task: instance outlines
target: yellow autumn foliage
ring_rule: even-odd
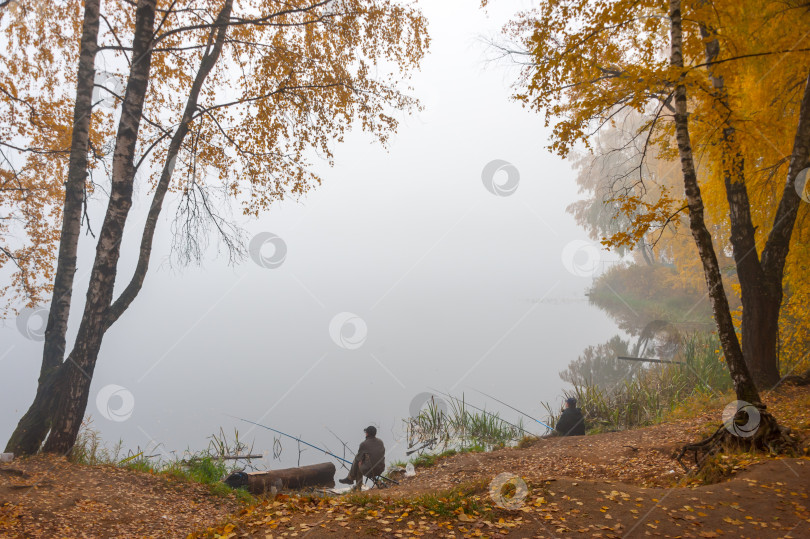
[[[669,61],[669,2],[658,0],[543,0],[537,8],[524,12],[504,30],[513,43],[505,51],[519,51],[524,71],[513,97],[527,107],[545,114],[546,124],[553,126],[553,137],[548,149],[565,156],[583,144],[587,151],[616,162],[616,154],[624,159],[620,173],[610,172],[599,180],[585,179],[585,189],[614,216],[613,226],[602,217],[602,226],[588,225],[589,232],[609,246],[623,249],[655,245],[659,257],[676,265],[678,278],[705,288],[702,268],[687,223],[670,100],[676,80],[685,84],[689,98],[689,125],[708,222],[722,269],[733,278],[735,268],[731,253],[729,211],[724,180],[724,146],[719,142],[725,122],[736,126],[734,142],[744,160],[744,179],[750,201],[758,257],[768,238],[785,185],[801,101],[810,70],[810,8],[802,1],[685,0],[681,6],[684,23],[684,69],[672,68]],[[784,296],[779,335],[782,372],[810,367],[808,351],[810,284],[806,278],[810,257],[807,245],[810,233],[810,199],[800,204],[784,272]],[[711,41],[700,33],[710,28],[719,43],[719,54],[711,69],[724,83],[729,98],[725,104],[716,98],[707,67],[706,45]],[[570,207],[580,222],[595,218],[587,203]]]

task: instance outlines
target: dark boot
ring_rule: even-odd
[[[347,477],[348,478],[339,479],[339,482],[343,484],[347,484],[350,485],[354,483],[355,482],[354,480]]]

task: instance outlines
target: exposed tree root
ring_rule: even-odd
[[[780,454],[791,453],[798,449],[798,441],[792,436],[789,428],[779,425],[776,419],[762,406],[749,405],[740,409],[710,436],[698,442],[684,445],[676,458],[686,472],[690,471],[688,466],[682,460],[691,453],[694,461],[695,471],[700,471],[708,458],[720,452],[768,452],[772,454]]]

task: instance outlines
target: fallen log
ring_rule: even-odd
[[[333,463],[323,463],[301,467],[250,473],[239,472],[231,474],[224,482],[233,488],[246,487],[249,492],[255,495],[259,495],[270,491],[275,487],[277,491],[284,489],[299,489],[307,487],[324,487],[331,488],[335,486],[334,477],[337,469]]]

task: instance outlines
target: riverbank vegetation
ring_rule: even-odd
[[[521,419],[516,423],[511,423],[501,418],[498,414],[472,408],[461,398],[450,397],[446,400],[434,396],[428,400],[418,413],[404,420],[408,447],[419,448],[433,452],[490,450],[497,447],[502,447],[516,443],[527,433]]]
[[[715,335],[697,333],[686,337],[674,363],[637,366],[632,373],[609,387],[591,380],[583,380],[564,392],[566,397],[574,397],[585,414],[588,433],[625,429],[659,423],[686,403],[727,395],[732,389],[731,379],[718,351],[719,344]],[[556,421],[557,414],[547,402],[545,406],[550,421]],[[614,357],[603,357],[602,362],[607,364],[624,362]]]
[[[159,445],[150,445],[142,449],[123,451],[124,442],[120,440],[111,447],[102,440],[100,433],[93,425],[93,418],[88,416],[84,421],[69,459],[73,463],[91,466],[106,466],[129,469],[155,475],[162,475],[178,480],[206,485],[214,495],[227,496],[233,493],[237,499],[247,503],[255,500],[245,489],[233,489],[221,482],[231,473],[245,469],[249,462],[233,456],[250,455],[252,448],[239,439],[239,432],[235,430],[232,439],[228,437],[222,429],[209,437],[209,444],[206,449],[195,451],[188,449],[179,454],[174,451],[168,452]]]

